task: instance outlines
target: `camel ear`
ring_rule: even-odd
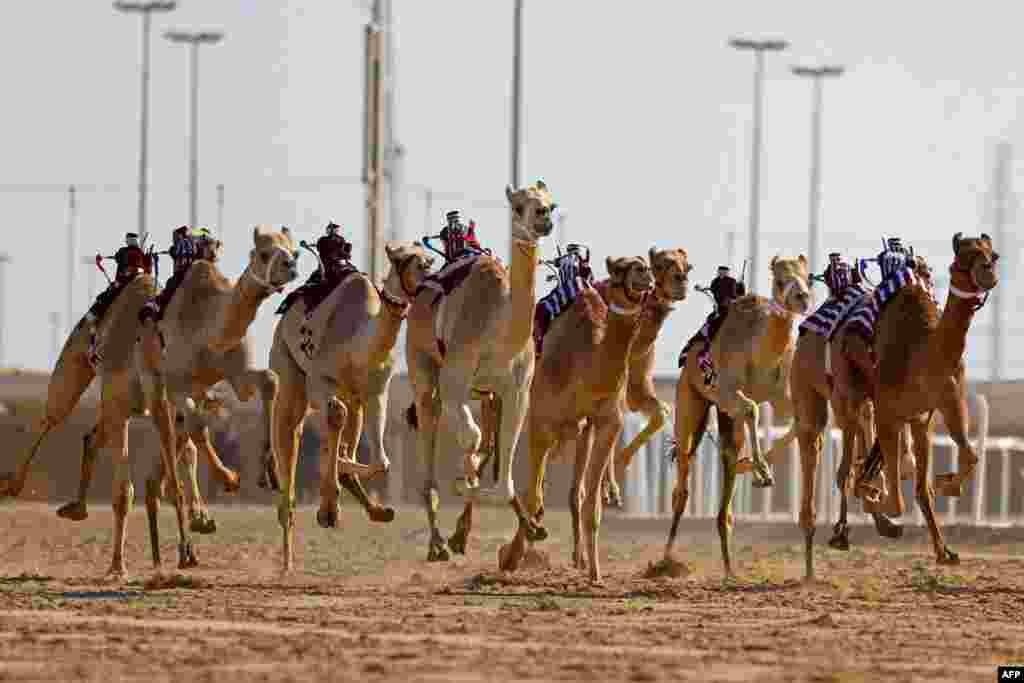
[[[774,255],[770,263],[770,268],[774,268],[779,258],[778,254],[775,257]]]
[[[987,234],[982,232],[980,238],[985,241],[989,243],[990,247],[992,241],[991,237]]]
[[[538,189],[546,191],[548,189],[546,185],[542,179],[538,179],[536,183],[536,186]]]
[[[514,204],[513,197],[515,193],[513,189],[510,185],[506,185],[505,192],[507,200],[512,204]]]
[[[654,267],[656,250],[654,247],[651,247],[648,253],[649,263],[652,268]]]
[[[808,267],[808,263],[807,259],[803,253],[798,256],[798,260],[805,270],[806,271]]]
[[[954,255],[958,255],[960,244],[961,239],[963,232],[958,232],[954,234],[952,240],[952,244]]]
[[[389,261],[394,261],[396,256],[397,249],[389,243],[384,245],[385,251]]]
[[[286,226],[282,226],[281,233],[290,238],[291,234],[290,229]]]

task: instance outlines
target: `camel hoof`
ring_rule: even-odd
[[[217,530],[217,526],[214,519],[204,516],[192,518],[190,525],[190,530],[193,532],[206,535],[215,533]]]
[[[318,509],[316,515],[316,519],[319,526],[323,528],[337,528],[339,519],[339,507],[336,503],[330,510],[325,510],[322,508]]]
[[[878,512],[874,517],[874,521],[876,529],[879,535],[886,538],[895,539],[901,538],[903,534],[903,527],[891,521],[888,517]]]
[[[582,554],[578,555],[574,555],[573,562],[574,568],[580,571],[586,571],[588,567],[585,559]]]
[[[752,482],[752,486],[755,488],[768,488],[774,486],[774,481],[773,476],[769,475],[763,478],[755,476]]]
[[[828,544],[831,548],[842,551],[847,551],[850,549],[849,534],[849,528],[847,524],[839,521],[834,527],[834,535],[829,539]]]
[[[224,482],[224,493],[228,495],[236,494],[240,492],[240,476],[235,472],[233,478]]]
[[[620,490],[616,487],[614,487],[609,490],[606,505],[612,508],[624,508],[624,503]]]
[[[276,467],[273,457],[264,457],[262,470],[257,482],[258,487],[262,489],[268,489],[273,492],[280,492],[281,488],[279,480],[277,476]]]
[[[529,542],[540,542],[546,540],[549,536],[548,532],[544,526],[540,524],[534,524],[527,522],[526,529],[526,537]]]
[[[949,497],[960,497],[962,494],[962,482],[958,477],[958,473],[947,473],[935,476],[935,483],[934,487],[937,495]]]
[[[875,504],[881,504],[882,492],[880,488],[867,484],[858,484],[855,488],[854,493],[855,497],[861,498],[864,501]]]
[[[179,544],[179,561],[178,568],[180,569],[193,568],[198,566],[198,562],[191,542],[186,542],[188,543]]]
[[[937,558],[937,563],[940,565],[960,565],[960,559],[959,555],[951,550],[948,546],[944,546],[942,551]]]
[[[127,572],[125,563],[122,561],[120,562],[113,562],[105,575],[105,578],[116,579],[120,579],[124,577]]]
[[[88,518],[88,514],[86,504],[81,501],[73,501],[60,507],[57,511],[57,516],[73,521],[82,521]]]
[[[371,521],[382,523],[389,523],[393,521],[395,517],[395,510],[390,507],[377,506],[368,509],[368,516]]]
[[[500,545],[498,555],[498,562],[499,570],[509,572],[513,572],[518,569],[519,559],[513,551],[513,543],[509,543]]]
[[[439,543],[431,543],[428,553],[427,562],[447,562],[450,558],[450,553],[443,543],[443,542]]]

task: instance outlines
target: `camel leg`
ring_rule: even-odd
[[[424,460],[426,474],[422,494],[431,534],[428,544],[428,562],[450,560],[450,554],[439,528],[437,519],[440,500],[438,489],[437,464],[437,434],[439,418],[439,411],[435,396],[435,389],[437,381],[437,372],[430,357],[425,354],[409,359],[410,378],[415,392],[415,405],[418,417],[417,438],[417,451]]]
[[[837,550],[846,551],[850,550],[848,515],[848,498],[850,490],[850,479],[855,450],[855,443],[850,443],[858,439],[851,430],[843,429],[843,451],[835,476],[836,485],[840,498],[839,518],[833,528],[833,535],[828,542],[829,547]],[[801,444],[801,453],[805,447]]]
[[[78,496],[75,500],[60,507],[57,511],[58,516],[74,521],[82,521],[88,518],[88,514],[86,498],[91,484],[97,452],[97,444],[99,423],[83,437],[83,451],[81,465],[81,473]]]
[[[198,449],[194,439],[186,435],[179,439],[180,445],[177,455],[177,461],[179,466],[184,473],[187,511],[190,522],[190,530],[202,534],[211,534],[216,532],[216,524],[210,513],[201,493],[198,477]]]
[[[665,549],[664,560],[669,563],[675,563],[674,549],[679,523],[688,503],[689,471],[691,460],[695,456],[704,434],[711,405],[690,385],[685,373],[680,379],[677,389],[675,421],[674,429],[677,478],[672,497],[673,507],[673,518]]]
[[[282,529],[283,543],[282,573],[290,573],[294,567],[294,540],[296,493],[296,473],[305,418],[309,407],[305,377],[301,369],[290,356],[281,341],[275,340],[270,355],[270,365],[280,382],[281,391],[276,398],[272,436],[275,440],[273,450],[282,460],[276,464],[284,479],[279,495],[278,506],[278,520]]]
[[[531,424],[528,433],[529,457],[529,486],[526,503],[526,514],[535,525],[543,529],[544,505],[544,485],[548,455],[557,442],[557,435],[543,426]],[[499,550],[499,568],[504,571],[515,571],[525,556],[528,544],[532,543],[528,535],[527,525],[520,523],[512,541]]]
[[[947,426],[951,438],[958,447],[958,471],[936,475],[935,485],[941,495],[952,497],[960,497],[963,484],[971,479],[978,462],[978,457],[967,436],[968,426],[968,413],[965,392],[965,384],[962,372],[959,381],[950,380],[943,389],[938,408]],[[914,433],[915,442],[918,436]]]
[[[936,556],[937,563],[941,565],[955,565],[960,563],[959,556],[945,544],[943,535],[936,521],[934,511],[934,495],[928,477],[929,462],[931,455],[931,423],[933,414],[929,414],[926,418],[913,420],[910,426],[914,443],[917,468],[915,486],[915,491],[918,504],[928,527]]]
[[[870,501],[879,503],[877,511],[892,517],[903,515],[904,505],[899,475],[900,457],[900,432],[904,427],[904,423],[893,424],[885,421],[884,415],[880,411],[877,416],[877,435],[875,445],[869,459],[880,457],[884,468],[886,481],[895,483],[889,485],[887,495],[876,501]],[[870,476],[871,470],[867,469],[861,475],[861,486],[865,483],[865,477]]]
[[[390,463],[384,451],[383,436],[386,414],[386,394],[371,395],[366,404],[365,410],[371,459],[386,471],[390,468]],[[372,522],[389,523],[394,519],[395,513],[393,508],[370,499],[360,478],[356,475],[342,472],[338,483],[349,492],[363,507]],[[361,438],[364,409],[362,405],[353,405],[346,428],[344,442],[351,445],[353,460]]]
[[[320,395],[321,415],[320,505],[316,514],[317,523],[323,528],[337,528],[340,515],[340,489],[339,480],[342,469],[340,460],[349,458],[350,444],[342,443],[342,433],[346,426],[350,413],[348,406],[335,396],[335,388],[326,391],[313,390]]]
[[[134,505],[134,490],[127,447],[127,427],[130,415],[124,398],[127,394],[128,372],[108,373],[102,388],[98,447],[110,458],[113,473],[112,504],[114,515],[114,543],[111,563],[108,575],[123,576],[126,571],[124,553],[127,518]]]
[[[600,559],[598,553],[599,533],[601,522],[603,499],[601,495],[601,482],[612,458],[615,446],[623,429],[623,420],[620,401],[616,398],[599,407],[598,414],[593,419],[594,425],[593,448],[587,461],[585,480],[585,494],[581,514],[585,535],[591,582],[596,583],[601,581]]]
[[[801,485],[801,507],[799,525],[804,532],[805,542],[805,580],[814,580],[813,542],[817,520],[816,491],[817,471],[820,463],[828,417],[828,402],[822,397],[816,395],[799,402],[799,416],[794,422],[794,430],[798,435],[802,476]]]
[[[223,485],[225,493],[230,494],[238,493],[240,489],[240,476],[237,472],[223,464],[215,449],[208,426],[202,425],[198,425],[190,429],[188,434],[197,450],[202,453],[211,471],[218,476]]]
[[[759,488],[770,487],[774,483],[772,474],[763,454],[757,430],[759,411],[758,404],[746,396],[739,388],[738,378],[732,372],[724,368],[720,371],[719,416],[724,412],[738,422],[740,426],[745,425],[750,435],[753,464],[753,486]]]
[[[264,435],[261,474],[258,481],[259,488],[268,488],[272,491],[280,491],[281,487],[277,472],[277,466],[273,435],[274,413],[279,386],[279,377],[273,369],[264,370],[245,370],[237,376],[228,378],[229,383],[241,401],[246,402],[258,391],[261,398],[264,415]],[[219,469],[211,459],[211,464],[223,480],[227,493],[238,489],[238,475],[221,463]],[[210,453],[214,453],[211,447]]]
[[[718,419],[719,429],[720,454],[722,465],[722,475],[720,501],[720,508],[717,518],[717,528],[719,533],[725,576],[731,578],[736,577],[732,567],[732,538],[734,523],[732,508],[737,476],[736,466],[739,450],[736,439],[736,421],[719,409]]]
[[[582,509],[586,494],[585,480],[592,453],[594,452],[596,434],[592,420],[587,420],[583,431],[576,441],[576,455],[574,465],[573,485],[570,490],[569,503],[573,526],[573,562],[575,567],[581,571],[587,568],[584,545]]]

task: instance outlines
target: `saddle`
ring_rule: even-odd
[[[910,266],[898,271],[886,279],[868,296],[863,296],[849,314],[847,324],[851,330],[869,342],[873,341],[877,321],[885,305],[901,291],[906,287],[915,285],[921,281]]]
[[[577,301],[582,290],[591,286],[576,276],[568,280],[559,282],[549,293],[539,300],[535,307],[534,328],[535,351],[537,356],[541,356],[543,339],[554,320],[573,305]]]
[[[431,305],[436,306],[442,298],[446,296],[459,287],[470,273],[476,261],[482,254],[473,253],[459,258],[448,264],[438,272],[428,276],[420,283],[415,292],[416,297],[424,290],[430,290],[436,293]]]
[[[316,308],[339,286],[351,275],[360,272],[356,267],[347,263],[335,283],[322,279],[322,276],[314,281],[312,278],[301,286],[287,295],[275,312],[280,315],[285,315],[295,301],[301,298],[306,308],[306,317],[311,316]]]

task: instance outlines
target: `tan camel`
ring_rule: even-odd
[[[932,425],[935,412],[940,412],[958,451],[958,472],[937,475],[936,482],[940,495],[959,496],[964,482],[972,477],[978,458],[967,437],[966,381],[963,360],[967,334],[974,315],[998,281],[995,265],[998,258],[988,235],[964,239],[958,232],[952,240],[954,260],[950,268],[949,296],[941,315],[936,303],[924,286],[918,283],[905,287],[895,295],[881,312],[874,332],[879,376],[875,399],[877,440],[857,486],[869,501],[881,498],[879,490],[867,484],[884,464],[887,482],[900,482],[899,432],[909,423],[916,457],[915,491],[918,504],[928,525],[938,564],[958,564],[959,556],[946,546],[934,516],[932,487],[927,478],[931,455]],[[898,516],[904,511],[900,486],[891,486],[881,508],[887,514]]]
[[[831,339],[812,330],[800,330],[790,372],[790,391],[794,418],[788,434],[773,444],[767,457],[774,464],[780,462],[790,442],[795,438],[799,441],[802,475],[800,525],[805,534],[805,578],[813,579],[813,541],[817,519],[815,492],[830,402],[836,425],[843,435],[843,455],[837,472],[836,483],[841,495],[840,516],[828,545],[841,550],[849,550],[849,529],[847,521],[848,483],[852,465],[863,461],[874,438],[873,424],[874,414],[868,379],[863,374],[872,367],[859,368],[857,362],[872,364],[869,343],[845,323],[846,317],[859,305],[867,303],[872,295],[869,290],[853,285],[857,289],[845,290],[846,298],[861,292],[861,300],[846,308],[844,319],[838,320]],[[903,530],[878,511],[872,513],[878,534],[891,538],[899,538]],[[930,278],[930,270],[923,258],[917,257],[917,271],[922,277]]]
[[[670,421],[672,413],[670,405],[658,399],[654,384],[655,344],[666,319],[675,308],[675,304],[686,299],[688,288],[688,276],[693,267],[689,264],[686,251],[682,249],[655,250],[651,248],[648,255],[655,282],[655,288],[651,296],[646,299],[637,337],[633,344],[628,365],[625,405],[628,411],[642,413],[649,422],[620,452],[624,468],[628,467],[637,452]],[[613,458],[606,471],[604,500],[608,506],[622,507],[621,491],[617,482]]]
[[[293,569],[293,547],[296,468],[304,419],[310,408],[322,412],[321,503],[316,519],[322,527],[337,527],[339,514],[339,481],[360,501],[373,521],[391,522],[395,512],[370,501],[358,477],[386,471],[390,465],[383,446],[388,390],[395,368],[394,346],[418,286],[428,274],[434,260],[419,243],[387,245],[385,250],[392,268],[379,290],[365,273],[350,274],[316,309],[307,321],[304,301],[294,303],[276,328],[269,366],[279,377],[282,389],[275,407],[276,451],[282,459],[283,487],[278,516],[284,533],[284,570]],[[355,463],[355,455],[366,416],[370,449],[375,465],[374,469]]]
[[[602,481],[623,426],[627,375],[631,350],[638,336],[646,296],[656,285],[648,264],[641,257],[625,257],[606,259],[609,280],[581,292],[573,306],[554,320],[545,336],[539,368],[530,395],[529,419],[530,475],[528,510],[532,520],[541,530],[544,513],[543,487],[548,454],[562,441],[577,440],[577,454],[570,503],[574,521],[574,563],[579,568],[584,568],[583,544],[585,539],[591,581],[600,581],[600,565],[597,546],[602,504]],[[529,537],[522,525],[513,541],[499,551],[501,569],[516,570],[524,555]]]
[[[449,545],[454,552],[463,553],[472,527],[473,502],[481,495],[503,496],[534,540],[539,535],[516,496],[512,476],[513,455],[525,418],[535,363],[532,333],[536,299],[537,241],[552,232],[553,196],[541,180],[517,191],[508,186],[505,193],[512,209],[511,263],[507,267],[492,256],[477,257],[463,282],[435,304],[437,293],[428,288],[417,295],[409,312],[406,353],[417,421],[417,449],[426,464],[426,479],[423,494],[431,530],[427,561],[449,560],[449,552],[437,522],[438,505],[437,458],[442,443],[437,438],[442,419],[448,433],[455,436],[463,458],[467,486],[470,494]],[[477,473],[482,435],[468,407],[475,391],[494,394],[501,423],[498,434],[500,482],[494,489],[480,490]]]
[[[717,383],[707,386],[695,358],[696,348],[690,350],[691,357],[681,372],[676,394],[675,437],[678,474],[673,496],[673,519],[665,551],[665,564],[674,564],[673,550],[679,522],[688,502],[689,469],[705,430],[710,406],[717,405],[722,466],[722,495],[717,522],[726,574],[733,575],[731,563],[732,505],[737,473],[737,456],[743,445],[745,427],[751,437],[754,486],[765,487],[774,484],[757,437],[758,403],[771,402],[786,411],[788,404],[788,375],[794,352],[793,327],[798,316],[806,314],[811,304],[806,258],[801,254],[797,259],[774,258],[771,263],[773,279],[771,300],[750,294],[730,304],[729,313],[712,345],[712,358],[718,373]]]
[[[237,282],[232,284],[212,261],[198,260],[191,266],[156,327],[149,321],[143,327],[135,358],[142,377],[146,403],[159,429],[162,445],[162,468],[151,475],[146,484],[146,502],[155,567],[160,565],[157,519],[163,474],[168,472],[177,515],[179,538],[179,566],[195,566],[196,558],[184,524],[183,496],[172,458],[176,442],[175,411],[186,413],[185,430],[192,435],[199,449],[213,449],[207,434],[188,420],[187,399],[202,400],[211,386],[225,380],[243,403],[259,393],[264,411],[265,435],[261,483],[277,484],[272,434],[274,405],[278,388],[277,376],[273,371],[253,369],[246,333],[262,303],[297,277],[296,248],[286,227],[277,233],[258,226],[253,233],[254,244],[247,267]],[[116,407],[118,417],[130,415],[128,401],[120,401]],[[117,480],[131,482],[126,461]],[[123,542],[124,516],[117,519]],[[123,558],[119,549],[115,555],[123,572]],[[101,430],[108,416],[104,411]],[[205,441],[195,438],[206,434]]]

